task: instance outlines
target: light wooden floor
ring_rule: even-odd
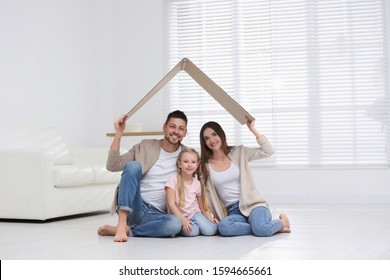
[[[240,260],[251,259],[274,260],[390,260],[390,205],[271,205],[272,212],[275,217],[282,212],[286,213],[290,218],[292,226],[292,234],[278,234],[268,238],[262,238],[251,236],[246,236],[225,238],[220,236],[187,238],[181,237],[163,239],[155,238],[132,238],[126,243],[116,243],[112,241],[112,237],[101,237],[96,234],[96,229],[103,224],[116,224],[116,217],[105,213],[43,223],[35,223],[0,221],[0,260],[29,260],[33,259],[46,260],[56,259],[61,260],[154,260],[158,259],[176,260]]]

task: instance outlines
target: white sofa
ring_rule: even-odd
[[[43,220],[110,209],[115,189],[120,179],[120,173],[113,173],[106,170],[105,166],[108,152],[108,148],[87,148],[70,150],[56,129],[49,127],[25,127],[21,128],[0,128],[0,219],[16,219]]]

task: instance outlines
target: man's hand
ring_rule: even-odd
[[[118,132],[122,134],[123,134],[124,131],[126,126],[126,122],[128,118],[126,114],[119,117],[119,118],[114,121],[114,125],[116,132]]]

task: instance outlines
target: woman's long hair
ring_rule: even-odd
[[[178,205],[180,208],[184,207],[185,195],[186,187],[185,189],[183,177],[179,166],[179,162],[180,162],[184,153],[191,153],[196,155],[197,156],[198,166],[196,170],[192,175],[194,178],[199,179],[201,186],[201,196],[204,204],[203,206],[207,211],[207,206],[205,193],[205,189],[204,185],[202,181],[199,177],[200,177],[199,170],[200,162],[200,158],[199,154],[195,149],[186,147],[182,149],[177,158],[176,164],[178,169],[177,180],[177,185],[176,190],[178,194],[179,202],[178,200]]]
[[[205,140],[203,136],[204,131],[208,128],[210,128],[215,131],[217,135],[221,138],[222,145],[221,147],[223,151],[226,155],[229,153],[231,147],[227,145],[226,135],[224,131],[220,125],[216,122],[212,121],[209,121],[203,125],[200,131],[200,138],[201,156],[201,160],[200,164],[201,168],[201,172],[203,184],[207,184],[206,183],[209,177],[209,173],[206,167],[206,163],[210,162],[209,161],[209,158],[212,156],[213,152],[207,145]]]

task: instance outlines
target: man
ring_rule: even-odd
[[[110,171],[123,171],[121,179],[115,195],[112,212],[118,212],[118,222],[117,226],[104,225],[98,229],[98,235],[114,235],[114,242],[126,242],[129,236],[172,237],[179,233],[182,227],[181,221],[175,215],[167,214],[167,205],[164,185],[170,176],[177,173],[176,160],[182,148],[181,140],[187,135],[187,118],[184,112],[177,110],[168,114],[167,118],[163,126],[164,138],[159,140],[155,139],[143,140],[134,146],[127,152],[120,156],[120,144],[125,128],[127,116],[123,115],[114,122],[115,134],[109,153],[106,168]]]

